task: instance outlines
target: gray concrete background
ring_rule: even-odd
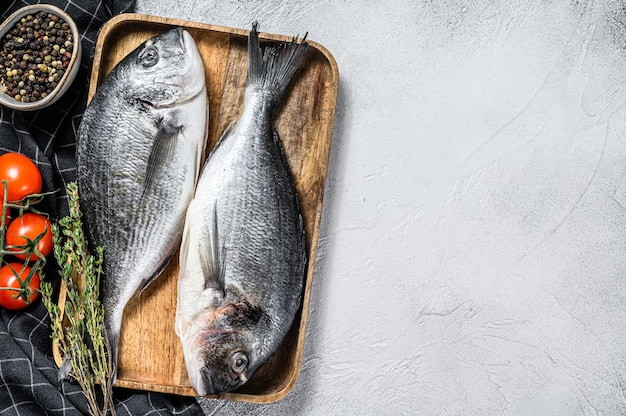
[[[295,387],[285,399],[269,406],[213,400],[201,401],[207,415],[626,415],[626,283],[626,181],[626,16],[624,1],[368,1],[292,0],[212,1],[138,0],[138,12],[247,29],[257,19],[263,31],[291,35],[309,32],[309,38],[327,47],[339,65],[340,87],[317,262],[302,371]]]

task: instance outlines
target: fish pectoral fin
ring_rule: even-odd
[[[229,136],[232,132],[236,123],[236,121],[232,121],[226,128],[222,134],[220,141],[224,138]]]
[[[165,164],[173,158],[175,151],[178,136],[182,129],[182,126],[178,126],[161,119],[161,121],[154,139],[154,143],[148,161],[147,168],[142,197],[149,191],[156,179],[157,173]]]
[[[219,238],[217,218],[217,211],[216,204],[214,204],[213,211],[213,220],[210,227],[208,240],[201,240],[199,246],[199,255],[201,264],[201,268],[204,276],[205,288],[210,288],[221,292],[223,297],[225,294],[224,269],[224,254],[219,245]]]
[[[211,249],[207,247],[207,244],[203,241],[201,241],[198,248],[199,252],[200,263],[205,285],[205,289],[223,290],[223,287],[219,284],[219,280],[216,278],[218,274],[216,265],[213,260],[212,254],[210,252]]]
[[[142,280],[134,295],[135,297],[139,297],[145,290],[154,280],[160,276],[169,263],[174,254],[175,253],[171,253],[162,262],[151,276]]]
[[[228,125],[222,134],[214,147],[212,151],[213,153],[227,138],[227,137],[231,135],[234,130],[238,120],[234,120]]]

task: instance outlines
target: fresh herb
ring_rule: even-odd
[[[112,399],[112,367],[109,354],[109,347],[104,324],[104,310],[100,300],[99,288],[102,271],[103,247],[96,247],[95,256],[89,253],[87,241],[84,234],[77,185],[73,182],[67,185],[70,213],[53,226],[54,246],[54,255],[59,266],[62,280],[60,296],[66,296],[63,310],[54,302],[52,284],[43,281],[41,289],[43,301],[51,317],[53,341],[57,342],[65,364],[71,366],[70,376],[78,382],[88,402],[92,415],[116,415]],[[98,400],[98,390],[102,395],[102,399]]]

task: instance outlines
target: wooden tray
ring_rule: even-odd
[[[300,370],[306,324],[316,253],[323,194],[333,126],[338,82],[338,71],[334,59],[326,49],[317,43],[309,41],[310,47],[275,118],[275,125],[282,139],[298,190],[305,229],[309,260],[302,306],[283,344],[273,357],[243,386],[234,392],[213,396],[233,400],[262,403],[273,402],[285,396],[294,385]],[[205,66],[210,115],[208,151],[212,148],[226,127],[238,116],[243,104],[243,90],[247,69],[247,37],[249,31],[137,14],[122,14],[111,20],[101,30],[96,47],[89,94],[90,99],[99,84],[120,60],[145,40],[176,26],[183,26],[195,39]],[[194,396],[196,392],[190,387],[179,339],[174,331],[177,293],[177,255],[162,275],[139,297],[131,301],[125,309],[120,343],[117,387],[139,389]],[[293,36],[282,36],[260,33],[261,43],[290,40]]]

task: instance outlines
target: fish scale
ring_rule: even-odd
[[[191,385],[199,395],[216,394],[236,389],[248,380],[276,351],[290,327],[301,301],[306,260],[303,226],[294,181],[279,138],[271,123],[273,113],[306,51],[306,43],[294,41],[267,47],[263,56],[254,24],[248,42],[248,74],[244,94],[244,110],[239,120],[226,130],[211,153],[202,171],[194,197],[187,211],[179,264],[176,332],[180,338]]]
[[[109,337],[115,377],[118,345],[124,309],[128,301],[142,290],[159,275],[179,246],[185,213],[194,191],[206,142],[208,115],[204,67],[192,36],[180,27],[146,41],[122,60],[100,85],[85,112],[79,129],[77,151],[78,183],[87,234],[91,245],[104,247],[102,300],[105,313],[105,326]]]

